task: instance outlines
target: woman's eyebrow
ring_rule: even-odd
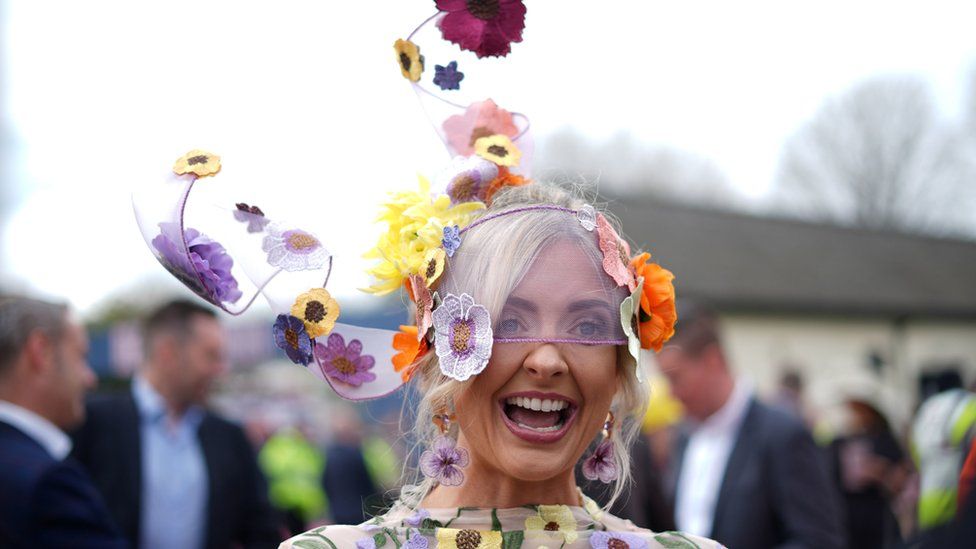
[[[506,301],[504,307],[506,308],[511,307],[524,310],[531,312],[536,312],[538,309],[534,303],[526,299],[514,296],[510,296]]]
[[[596,308],[601,309],[611,314],[613,311],[613,307],[605,301],[594,299],[590,299],[584,300],[575,301],[569,304],[566,309],[567,313],[583,311]]]

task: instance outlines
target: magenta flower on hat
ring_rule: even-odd
[[[582,468],[583,475],[590,480],[599,480],[604,483],[609,483],[618,476],[617,466],[614,457],[614,451],[612,443],[608,438],[601,442],[593,453],[585,459]]]
[[[526,8],[521,0],[436,0],[437,9],[448,13],[438,23],[444,39],[454,43],[466,50],[474,52],[479,58],[489,56],[506,56],[510,51],[510,43],[522,41]]]
[[[160,234],[152,240],[152,245],[160,254],[159,259],[163,266],[198,295],[215,305],[223,302],[234,303],[244,295],[238,288],[238,283],[232,274],[233,260],[226,252],[223,246],[194,229],[188,228],[183,231],[182,238],[179,223],[159,223]],[[182,245],[185,238],[186,248]]]
[[[492,351],[493,337],[490,316],[487,310],[483,306],[475,304],[473,298],[465,293],[460,296],[448,293],[438,308],[432,312],[435,334],[435,349],[439,359],[440,370],[445,375],[459,381],[464,381],[484,370],[488,363]]]
[[[638,535],[630,533],[605,531],[595,531],[590,538],[590,546],[594,549],[646,549],[648,546],[646,541]]]
[[[306,366],[311,362],[313,354],[311,341],[306,331],[304,322],[300,319],[291,315],[279,314],[273,327],[273,334],[276,346],[285,351],[288,358],[297,364]]]
[[[468,452],[463,448],[458,448],[456,440],[442,434],[433,441],[432,448],[423,452],[420,458],[420,467],[423,474],[428,477],[434,479],[439,483],[446,486],[459,486],[465,478],[460,468],[468,466],[469,460]]]
[[[329,336],[325,346],[320,342],[316,343],[314,350],[315,357],[320,363],[324,374],[330,379],[358,387],[365,382],[370,382],[376,379],[376,375],[369,371],[375,365],[375,359],[370,355],[362,355],[362,343],[358,340],[354,339],[346,346],[344,339],[340,334],[334,332]]]

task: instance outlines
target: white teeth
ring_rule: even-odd
[[[548,427],[544,427],[540,428],[528,426],[522,423],[518,423],[519,427],[530,430],[538,432],[551,432],[556,431],[562,428],[563,423],[561,421],[555,425]]]
[[[559,411],[569,407],[569,402],[561,399],[542,399],[517,396],[506,399],[506,404],[513,405],[532,410],[546,412]]]

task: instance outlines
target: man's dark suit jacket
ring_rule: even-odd
[[[199,427],[198,433],[209,479],[205,548],[212,549],[234,547],[257,548],[276,547],[282,538],[276,515],[269,503],[266,482],[258,467],[254,451],[240,427],[208,411]],[[140,420],[136,404],[130,391],[123,394],[94,397],[88,404],[88,420],[74,436],[74,456],[87,467],[108,504],[109,509],[126,536],[135,547],[139,542],[142,485]]]
[[[800,548],[832,549],[847,547],[842,524],[841,500],[828,474],[826,457],[813,441],[805,426],[795,417],[761,403],[753,398],[750,402],[729,458],[714,511],[713,528],[709,537],[733,549]],[[685,430],[678,438],[673,479],[677,481],[689,434]]]
[[[112,522],[104,503],[84,471],[69,459],[64,461],[53,458],[40,444],[18,429],[0,420],[0,548],[122,548],[128,545]]]

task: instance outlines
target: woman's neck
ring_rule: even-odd
[[[581,499],[572,469],[555,477],[539,481],[527,481],[514,478],[501,471],[488,467],[473,455],[471,463],[464,471],[465,478],[463,483],[458,487],[436,486],[423,500],[421,506],[433,508],[475,507],[504,509],[534,504],[582,506]]]

